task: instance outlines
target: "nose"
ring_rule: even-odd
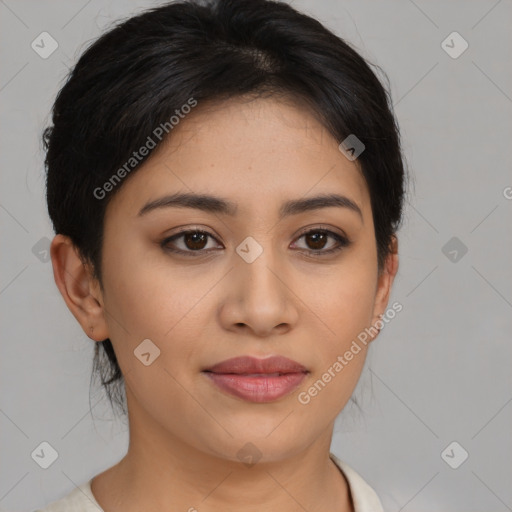
[[[237,255],[235,255],[234,267],[230,273],[225,291],[225,299],[221,305],[220,317],[224,328],[233,331],[247,331],[258,337],[266,337],[276,334],[283,334],[293,328],[297,323],[299,316],[298,306],[301,302],[293,290],[292,268],[285,268],[285,262],[278,263],[269,249],[262,252],[255,260],[250,263]]]

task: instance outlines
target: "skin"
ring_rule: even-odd
[[[103,252],[103,290],[93,278],[90,265],[83,265],[69,239],[58,234],[50,245],[55,281],[67,305],[88,336],[97,342],[110,337],[125,378],[130,430],[129,450],[121,462],[92,479],[92,492],[106,512],[145,510],[198,511],[354,511],[346,481],[329,456],[335,418],[347,403],[361,374],[367,351],[366,346],[306,405],[299,403],[297,394],[308,389],[350,346],[353,340],[385,312],[398,263],[396,238],[382,273],[378,274],[376,245],[369,193],[356,161],[350,161],[338,150],[338,143],[307,109],[289,101],[268,98],[245,101],[238,99],[216,106],[199,105],[172,132],[172,136],[135,172],[126,179],[106,210]],[[223,393],[200,371],[207,366],[241,354],[262,357],[281,354],[306,366],[310,372],[296,391],[271,403],[252,403]],[[149,201],[174,192],[209,193],[238,203],[237,216],[176,207],[160,208],[138,217],[139,210]],[[348,197],[361,208],[362,217],[347,207],[332,207],[303,212],[278,220],[279,208],[284,201],[334,192]],[[177,227],[206,230],[213,236],[199,243],[181,236],[172,246],[191,253],[196,246],[209,253],[195,257],[170,253],[159,245],[163,239],[177,233]],[[308,255],[308,250],[320,252],[339,245],[333,237],[322,244],[302,235],[303,230],[320,227],[348,237],[352,244],[329,256]],[[147,367],[133,355],[137,346],[148,337],[161,350],[160,356]],[[264,250],[252,264],[243,260],[234,249],[250,235]],[[260,461],[248,468],[238,459],[237,452],[250,441],[261,453]]]

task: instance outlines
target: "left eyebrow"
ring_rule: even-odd
[[[363,220],[362,210],[355,202],[348,197],[336,194],[327,194],[308,198],[287,201],[281,206],[279,216],[280,220],[287,216],[301,213],[307,211],[317,210],[323,208],[334,207],[347,208],[357,213],[361,218]]]
[[[137,216],[142,216],[156,209],[170,207],[192,208],[212,213],[218,213],[233,216],[237,214],[238,208],[237,204],[226,199],[210,195],[203,194],[183,193],[170,194],[149,202],[144,205],[139,212]],[[347,208],[355,212],[363,219],[362,210],[354,201],[347,197],[337,194],[326,194],[313,197],[286,201],[281,207],[279,211],[279,218],[281,221],[285,217],[324,208],[333,207]]]

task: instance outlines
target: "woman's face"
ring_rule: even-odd
[[[139,170],[129,177],[106,209],[103,255],[104,294],[96,287],[94,293],[103,308],[104,322],[93,330],[110,337],[125,379],[132,435],[149,440],[159,436],[207,454],[235,461],[250,450],[263,461],[278,460],[303,450],[328,431],[357,384],[368,347],[358,341],[360,349],[349,361],[344,356],[362,331],[371,325],[385,309],[394,272],[379,279],[375,235],[368,189],[355,161],[348,160],[338,148],[338,143],[306,110],[272,99],[259,99],[251,102],[231,101],[215,108],[201,109],[201,104],[172,130],[172,136]],[[219,382],[235,384],[235,395],[220,387],[204,369],[239,355],[260,358],[283,356],[301,364],[308,372],[293,376],[218,377]],[[194,203],[166,205],[163,198],[180,194],[212,196],[215,200]],[[305,209],[303,202],[315,197],[339,195],[343,198],[325,207],[320,200]],[[162,199],[160,207],[143,209],[147,204]],[[286,393],[285,378],[297,386]],[[207,232],[176,236],[181,230]]]

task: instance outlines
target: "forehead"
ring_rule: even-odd
[[[229,198],[238,204],[237,214],[268,210],[270,202],[282,202],[286,199],[336,193],[349,197],[364,211],[370,209],[368,192],[364,178],[356,162],[348,160],[338,148],[339,144],[305,105],[276,98],[250,99],[239,98],[220,103],[199,104],[190,114],[183,117],[153,154],[123,185],[110,204],[134,216],[148,200],[155,199],[165,193],[188,192],[199,194],[207,193]]]

